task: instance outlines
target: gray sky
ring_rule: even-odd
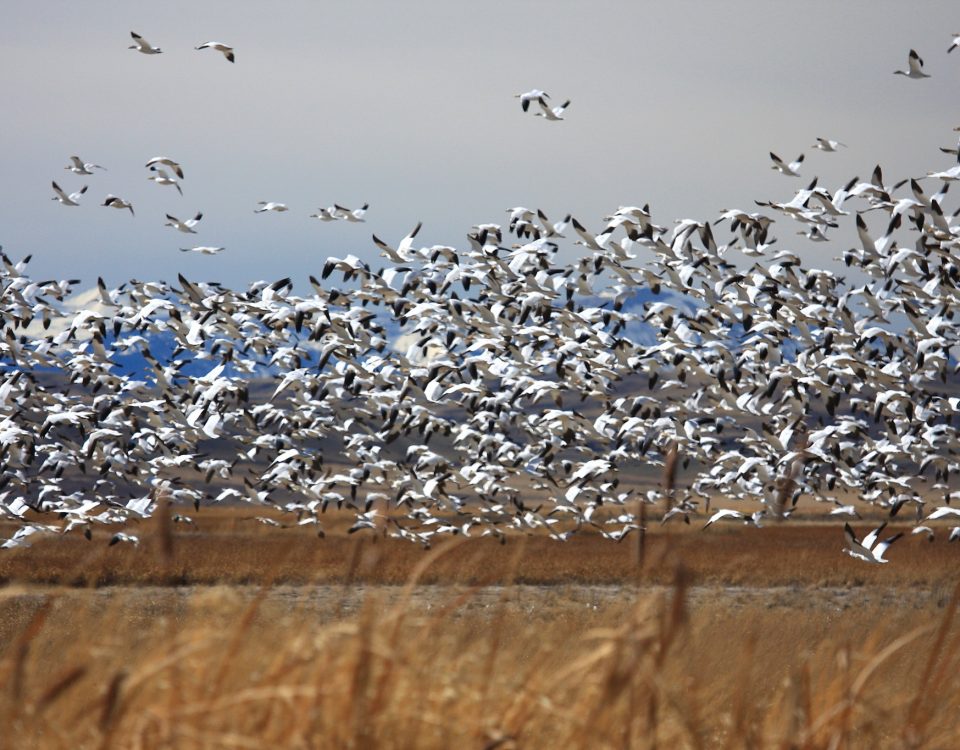
[[[661,225],[679,218],[714,219],[722,207],[755,210],[753,199],[787,199],[816,174],[831,191],[854,174],[865,178],[881,162],[888,182],[952,165],[935,147],[954,144],[959,123],[960,52],[946,55],[953,29],[960,31],[960,10],[955,2],[726,2],[722,3],[422,2],[100,2],[3,0],[0,30],[0,154],[0,244],[14,258],[33,253],[32,276],[120,282],[132,277],[175,279],[177,272],[234,286],[291,275],[299,284],[320,271],[326,256],[353,253],[379,264],[371,232],[394,244],[422,219],[421,243],[466,246],[465,233],[476,222],[506,223],[507,206],[541,208],[556,220],[569,211],[596,232],[602,216],[620,206],[649,204]],[[514,94],[535,87],[549,91],[555,102],[573,100],[562,123],[523,114]],[[148,181],[144,162],[156,154],[174,157],[185,168],[184,196]],[[336,202],[353,207],[370,202],[365,224],[319,223],[307,214]],[[810,245],[781,220],[778,246],[811,257],[837,255],[841,248]],[[770,150],[789,160],[807,153],[801,179],[784,178],[770,169]],[[916,81],[893,75],[914,47],[933,78]],[[51,178],[69,192],[90,185],[82,206],[68,209],[51,200]],[[165,212],[187,219],[199,210],[205,215],[194,237],[163,227]],[[109,169],[84,178],[63,170],[72,153]],[[108,192],[133,200],[137,217],[98,206]],[[132,29],[165,51],[153,57],[127,49]],[[234,45],[238,62],[192,47],[212,39]],[[850,144],[841,154],[823,154],[809,148],[818,135]],[[226,245],[219,256],[184,255],[176,250],[189,244]],[[254,215],[258,200],[285,201],[290,213]]]

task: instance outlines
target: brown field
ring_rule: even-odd
[[[346,535],[347,517],[327,523],[325,539],[306,528],[279,529],[241,520],[250,510],[203,509],[197,529],[156,522],[140,525],[141,546],[107,546],[108,533],[43,540],[0,557],[0,746],[29,748],[304,748],[911,747],[960,747],[960,627],[956,619],[959,545],[907,536],[890,549],[888,566],[870,566],[843,555],[839,526],[808,521],[764,528],[658,526],[647,535],[639,568],[636,535],[618,545],[588,533],[562,544],[540,536],[511,538],[502,546],[493,540],[455,538],[430,550],[368,534]]]

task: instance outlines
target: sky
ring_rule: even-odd
[[[953,165],[936,147],[955,144],[959,122],[960,52],[945,54],[960,18],[956,2],[592,2],[257,2],[83,2],[4,0],[0,40],[0,245],[15,260],[32,253],[30,274],[36,278],[78,278],[87,287],[100,275],[112,286],[131,278],[176,280],[176,273],[235,286],[290,276],[302,289],[328,257],[354,253],[375,266],[381,264],[371,233],[394,245],[420,220],[420,243],[467,247],[465,235],[476,222],[507,223],[507,207],[540,208],[556,221],[569,211],[594,232],[617,206],[649,203],[658,224],[684,218],[713,219],[725,208],[757,209],[752,200],[787,200],[815,175],[830,190],[881,163],[888,183]],[[514,94],[533,88],[547,90],[555,103],[572,100],[561,123],[523,113]],[[777,249],[791,249],[825,268],[842,248],[810,244],[782,222]],[[158,154],[175,158],[184,168],[183,193],[149,182],[145,162]],[[335,202],[353,208],[370,203],[365,223],[319,222],[308,215]],[[787,178],[770,169],[769,150],[789,160],[806,152],[801,178]],[[911,80],[896,75],[912,46],[924,59],[931,79]],[[51,179],[70,192],[89,185],[80,207],[65,207],[52,200]],[[204,212],[196,236],[164,227],[166,212],[183,219]],[[107,169],[79,177],[63,169],[72,153]],[[128,49],[133,29],[164,51],[151,57]],[[137,216],[99,206],[108,192],[132,201]],[[809,148],[817,135],[839,140],[849,147],[833,155]],[[236,49],[236,64],[196,45],[224,41]],[[222,254],[207,257],[178,251],[194,244],[225,246]],[[254,214],[260,200],[285,202],[290,212]],[[571,239],[562,249],[564,260],[580,254]]]

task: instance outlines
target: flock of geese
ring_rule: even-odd
[[[297,294],[289,277],[236,290],[179,276],[176,282],[132,280],[115,289],[99,281],[96,302],[78,309],[70,303],[78,280],[33,280],[27,264],[0,253],[0,517],[19,526],[2,547],[26,546],[38,535],[87,534],[104,524],[126,524],[109,542],[138,544],[135,525],[168,501],[199,514],[209,504],[238,502],[285,511],[288,525],[312,525],[323,536],[323,515],[330,507],[354,509],[352,532],[381,533],[429,546],[438,534],[506,537],[511,533],[543,533],[562,541],[587,528],[619,541],[662,509],[661,523],[789,522],[801,498],[822,504],[823,515],[842,521],[846,553],[878,565],[903,533],[879,540],[885,524],[860,539],[849,523],[867,503],[914,523],[913,535],[960,539],[958,468],[957,312],[960,296],[960,222],[945,204],[959,168],[936,169],[888,184],[879,165],[867,181],[854,177],[832,191],[814,179],[783,202],[759,201],[750,210],[726,209],[710,220],[655,221],[649,206],[621,206],[591,224],[569,215],[552,223],[543,210],[512,206],[503,221],[473,225],[463,247],[418,244],[421,222],[395,244],[371,238],[385,263],[378,268],[352,254],[327,258],[307,295]],[[841,223],[856,231],[857,245],[838,252],[848,270],[842,275],[799,257],[775,231],[793,224],[809,239],[824,243]],[[185,173],[177,161],[157,156],[145,164],[160,185],[174,185]],[[535,102],[546,119],[560,120],[569,102],[550,109],[546,91],[518,93],[524,112]],[[315,214],[319,220],[363,222],[365,210],[334,205]],[[653,467],[662,484],[645,492],[623,479],[642,467]],[[196,235],[202,213],[185,220],[167,214],[168,227]],[[805,157],[787,163],[771,153],[774,169],[796,179]],[[67,170],[85,176],[103,168],[73,156]],[[87,188],[67,194],[54,183],[57,201],[75,207]],[[581,251],[575,262],[558,263],[560,247],[571,242]],[[927,78],[918,54],[910,52],[908,78]],[[843,143],[818,137],[815,149],[836,153]],[[133,211],[132,205],[111,194],[102,205]],[[162,52],[133,33],[139,53]],[[284,204],[262,201],[257,212],[288,210]],[[710,506],[752,502],[750,510]],[[226,44],[211,47],[234,59]],[[165,341],[173,353],[156,355]]]

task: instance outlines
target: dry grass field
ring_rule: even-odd
[[[143,523],[140,546],[107,546],[108,533],[48,540],[0,556],[0,745],[21,748],[394,748],[899,747],[954,748],[960,746],[960,629],[956,614],[959,545],[907,536],[890,549],[890,565],[872,567],[843,555],[838,524],[795,523],[758,530],[742,527],[656,527],[646,538],[642,568],[636,566],[636,536],[618,545],[587,533],[563,545],[543,537],[512,538],[503,546],[490,539],[454,538],[429,550],[372,535],[346,535],[347,520],[329,523],[325,539],[304,528],[279,529],[239,519],[250,511],[205,508],[198,528]]]

